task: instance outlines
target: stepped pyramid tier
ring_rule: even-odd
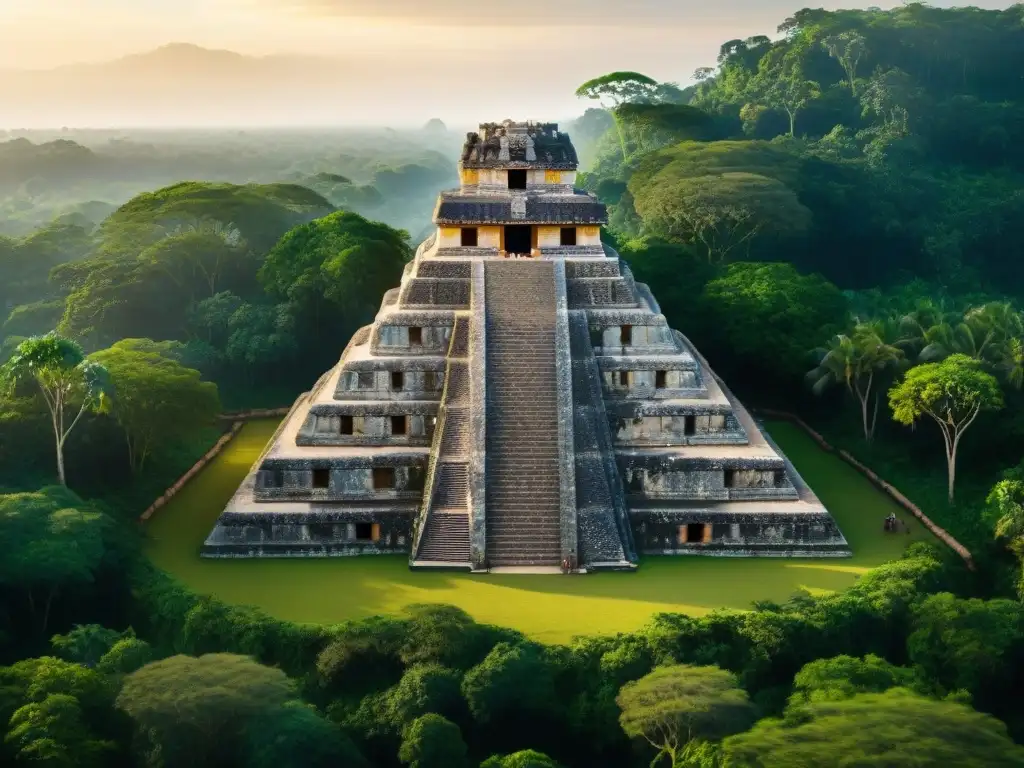
[[[434,212],[435,232],[418,247],[398,286],[386,293],[374,322],[354,334],[337,364],[297,401],[222,514],[201,551],[207,557],[312,556],[407,553],[413,568],[581,571],[636,568],[639,554],[830,557],[849,556],[847,542],[831,517],[790,463],[681,333],[670,328],[648,286],[636,283],[628,266],[599,236],[607,210],[593,195],[574,188],[578,160],[570,140],[555,124],[505,121],[468,133],[460,163],[461,187],[441,194]]]

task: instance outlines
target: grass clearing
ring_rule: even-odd
[[[197,552],[220,512],[274,431],[276,421],[251,421],[212,464],[182,490],[147,526],[148,550],[153,561],[193,589],[233,603],[256,605],[278,618],[300,622],[335,623],[346,619],[399,612],[407,604],[426,602],[449,603],[462,607],[479,621],[513,627],[543,642],[564,642],[579,634],[597,634],[636,630],[656,612],[680,612],[698,616],[719,608],[748,609],[755,600],[783,600],[801,588],[817,594],[843,590],[868,569],[899,556],[907,542],[930,536],[922,526],[835,455],[824,452],[797,427],[786,422],[767,422],[770,433],[835,517],[855,555],[843,560],[760,558],[644,557],[636,574],[606,573],[574,577],[554,575],[479,575],[409,571],[406,558],[395,556],[298,560],[201,560]],[[911,534],[884,534],[881,522],[891,509],[910,524]]]

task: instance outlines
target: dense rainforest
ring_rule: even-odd
[[[435,162],[428,142],[397,138],[375,158],[364,146],[341,155],[325,140],[299,162],[252,137],[238,137],[240,154],[208,137],[173,151],[125,144],[100,150],[62,138],[37,144],[16,137],[0,146],[0,185],[8,235],[0,241],[0,705],[0,764],[63,766],[379,766],[515,768],[642,766],[1024,765],[1024,582],[1017,557],[1024,557],[1024,397],[1024,282],[1020,222],[1024,221],[1024,8],[940,10],[913,2],[888,11],[799,11],[768,36],[725,42],[715,65],[700,69],[686,89],[629,71],[606,74],[581,85],[578,96],[600,102],[569,127],[587,170],[579,182],[610,205],[609,243],[654,290],[663,311],[749,404],[793,410],[899,487],[974,553],[977,571],[944,549],[918,544],[839,594],[811,595],[698,618],[659,613],[640,631],[546,646],[439,604],[328,626],[300,626],[192,593],[146,561],[135,520],[222,432],[217,414],[242,407],[285,405],[336,359],[349,335],[373,315],[385,290],[396,285],[416,243],[404,222],[425,221],[434,191],[452,181],[451,151]],[[89,193],[114,178],[116,204]]]

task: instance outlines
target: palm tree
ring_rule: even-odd
[[[894,343],[909,356],[919,356],[921,352],[929,343],[928,335],[930,330],[935,327],[948,322],[951,316],[947,307],[940,301],[925,299],[918,302],[914,310],[901,316],[898,321],[899,325],[899,339]]]
[[[953,354],[964,354],[981,362],[986,369],[999,373],[1015,388],[1020,389],[1024,381],[1024,320],[1009,302],[990,302],[981,306],[968,309],[958,323],[945,319],[924,330],[919,339],[924,342],[918,353],[919,360],[926,362],[937,362]],[[905,327],[912,330],[915,326],[913,322],[906,322]]]
[[[865,440],[871,442],[875,431],[879,403],[878,392],[884,388],[880,381],[886,371],[895,369],[904,357],[902,350],[884,340],[887,332],[892,326],[884,321],[858,323],[849,335],[841,334],[834,337],[826,348],[817,350],[820,364],[807,374],[815,394],[820,394],[831,385],[842,384],[857,397],[861,408],[862,424]]]

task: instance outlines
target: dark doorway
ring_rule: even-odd
[[[632,325],[623,325],[620,329],[620,343],[625,346],[632,345]]]
[[[508,188],[523,190],[527,189],[527,170],[523,169],[512,169],[508,171]]]
[[[352,435],[354,430],[353,416],[349,415],[342,415],[340,418],[340,433],[343,435]]]
[[[418,327],[408,327],[409,343],[411,345],[422,345],[422,328]]]
[[[401,391],[404,387],[404,373],[401,371],[393,371],[391,374],[391,389],[394,391]]]
[[[474,227],[465,227],[461,229],[461,246],[466,247],[477,247],[478,243],[478,229]]]
[[[690,523],[686,525],[686,543],[702,543],[705,541],[706,525],[699,523]]]
[[[667,371],[656,371],[656,389],[662,389],[667,388]]]
[[[560,231],[560,246],[573,246],[577,245],[577,231],[575,227],[562,227]]]
[[[329,488],[330,484],[330,468],[315,468],[313,471],[312,483],[314,488]]]
[[[403,415],[401,416],[391,416],[391,423],[392,435],[405,435],[407,432],[407,417]]]
[[[373,523],[355,523],[355,536],[356,540],[371,540],[373,531]]]
[[[688,436],[696,435],[696,426],[695,415],[686,415],[684,418],[684,426],[685,424],[684,433]]]
[[[527,225],[508,225],[504,227],[504,237],[505,249],[507,253],[520,254],[531,254],[531,226]]]

